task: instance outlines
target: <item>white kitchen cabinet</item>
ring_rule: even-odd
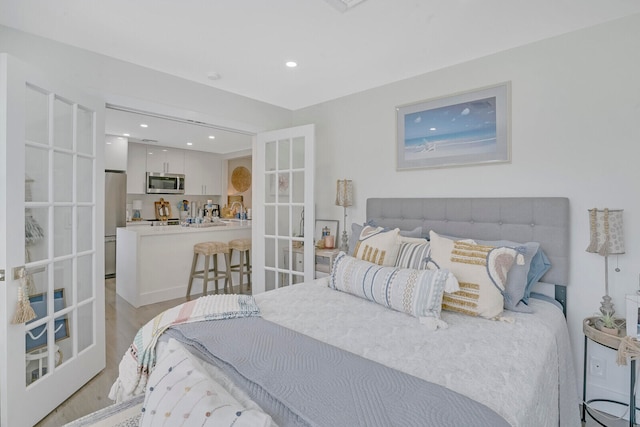
[[[127,193],[132,194],[146,194],[146,155],[146,145],[134,143],[128,143],[127,176]]]
[[[218,155],[210,153],[190,150],[185,150],[185,194],[190,195],[223,195],[223,161]]]
[[[124,171],[127,169],[128,147],[128,139],[124,137],[120,137],[111,135],[105,135],[105,170],[111,170]]]
[[[185,150],[170,148],[169,147],[153,146],[147,145],[146,158],[146,164],[147,172],[154,172],[167,173],[184,174],[184,154]]]

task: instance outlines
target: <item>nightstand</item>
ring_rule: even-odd
[[[630,395],[628,404],[623,402],[615,401],[608,399],[594,399],[586,400],[587,385],[586,381],[588,361],[588,347],[589,341],[594,342],[617,352],[621,340],[625,335],[625,331],[621,330],[618,336],[611,335],[603,332],[595,328],[595,322],[598,317],[590,317],[583,320],[583,332],[585,336],[584,345],[583,385],[583,401],[581,418],[584,423],[586,414],[588,414],[600,425],[606,426],[593,417],[587,406],[593,402],[605,402],[612,403],[629,407],[629,426],[634,427],[635,423],[636,411],[634,389],[636,380],[635,376],[636,360],[631,358],[630,367]]]
[[[332,269],[335,257],[339,254],[340,250],[336,248],[331,249],[315,249],[315,262],[316,278],[324,277],[330,274]]]

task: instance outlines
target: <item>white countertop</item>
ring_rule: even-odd
[[[156,235],[197,233],[217,231],[227,231],[245,229],[251,229],[251,220],[236,220],[227,222],[222,225],[197,227],[195,226],[185,227],[178,225],[166,225],[166,226],[135,224],[128,224],[126,228],[120,228],[129,232],[134,232],[141,236]]]

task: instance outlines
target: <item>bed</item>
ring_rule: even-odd
[[[215,388],[214,395],[229,396],[221,407],[229,408],[230,426],[253,425],[387,426],[391,425],[580,426],[578,395],[565,316],[569,262],[569,204],[566,198],[375,198],[367,200],[367,221],[361,229],[377,229],[380,237],[394,229],[412,245],[429,236],[434,246],[439,240],[478,247],[489,247],[487,255],[499,252],[486,242],[537,242],[552,266],[537,279],[525,306],[485,317],[439,309],[447,300],[445,292],[436,310],[410,315],[393,306],[393,295],[386,302],[367,297],[365,289],[344,288],[358,268],[368,273],[396,269],[393,278],[406,276],[429,284],[430,291],[451,286],[447,270],[426,273],[392,266],[385,267],[345,254],[339,254],[330,277],[258,294],[241,309],[220,312],[236,314],[209,322],[188,322],[173,326],[162,333],[149,379],[140,390],[146,395],[118,404],[131,410],[132,402],[142,409],[142,420],[166,415],[183,403],[184,395],[170,397],[167,390],[187,384],[185,378]],[[499,265],[507,254],[513,265],[523,265],[524,246],[502,246]],[[355,255],[363,248],[362,239],[356,239]],[[396,303],[408,307],[406,295]],[[235,315],[242,310],[252,315]],[[177,309],[175,318],[185,314]],[[189,423],[188,413],[181,422]]]

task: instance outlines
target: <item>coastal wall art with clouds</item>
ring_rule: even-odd
[[[511,162],[510,139],[510,81],[493,86],[397,107],[397,170],[456,166],[487,163]]]

